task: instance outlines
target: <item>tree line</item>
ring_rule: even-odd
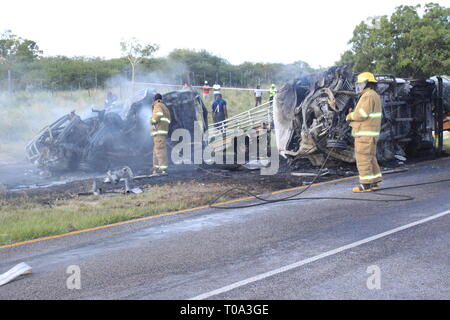
[[[239,65],[233,65],[226,60],[204,50],[175,49],[166,57],[151,57],[157,49],[157,45],[151,50],[145,45],[142,49],[132,53],[125,49],[126,53],[122,58],[111,59],[57,56],[46,57],[34,41],[18,37],[10,31],[6,31],[0,38],[0,90],[6,90],[12,84],[13,90],[69,90],[112,87],[117,85],[126,80],[163,82],[179,84],[202,85],[205,80],[212,84],[216,82],[228,86],[248,87],[275,82],[283,82],[291,79],[300,73],[316,71],[305,62],[299,61],[291,64],[246,62]]]
[[[342,54],[339,64],[350,64],[356,72],[370,71],[379,74],[393,74],[400,77],[411,78],[425,78],[435,75],[450,75],[450,8],[441,6],[435,3],[427,3],[423,8],[419,5],[411,6],[398,6],[391,16],[372,17],[362,22],[354,29],[353,36],[349,41],[350,49]]]
[[[22,38],[7,30],[0,37],[0,90],[69,90],[110,87],[123,80],[166,82],[179,84],[202,85],[206,79],[210,84],[217,82],[224,86],[253,87],[259,84],[281,83],[294,79],[302,73],[318,71],[302,60],[291,64],[246,62],[238,65],[233,65],[226,60],[205,50],[175,49],[167,57],[152,57],[158,49],[158,45],[142,44],[133,41],[120,43],[124,57],[113,59],[57,56],[47,57],[35,41]],[[340,60],[335,64],[350,64],[355,72],[370,71],[374,73],[388,73],[407,78],[421,78],[439,74],[450,74],[450,9],[430,2],[424,6],[398,6],[390,16],[372,17],[355,27],[352,38],[348,42],[350,48],[342,54]]]

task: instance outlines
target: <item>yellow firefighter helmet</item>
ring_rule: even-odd
[[[356,82],[359,83],[368,82],[372,82],[376,83],[377,82],[374,75],[372,73],[368,72],[363,72],[358,75],[357,80]]]

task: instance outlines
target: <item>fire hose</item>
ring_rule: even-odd
[[[388,187],[373,191],[374,194],[384,197],[382,198],[366,198],[344,197],[332,197],[328,196],[320,197],[299,197],[311,188],[320,176],[323,169],[334,149],[332,147],[328,152],[316,175],[314,177],[311,183],[305,188],[289,196],[276,199],[267,199],[253,193],[245,189],[239,188],[230,188],[221,194],[211,202],[209,203],[209,207],[219,209],[240,209],[254,207],[272,203],[275,203],[287,201],[312,200],[340,200],[355,201],[378,202],[395,202],[410,201],[415,199],[414,197],[407,195],[392,194],[379,192],[379,191],[395,189],[432,184],[446,182],[450,181],[450,179],[444,179],[433,181],[419,183]],[[261,202],[237,206],[225,206],[215,205],[219,199],[231,192],[236,190],[240,191],[255,199],[259,200]]]

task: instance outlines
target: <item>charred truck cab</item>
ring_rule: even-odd
[[[26,147],[26,151],[28,159],[42,169],[55,173],[60,173],[70,171],[104,171],[111,167],[136,162],[143,163],[151,161],[152,145],[152,139],[150,132],[151,105],[156,91],[150,87],[139,91],[129,99],[122,103],[117,102],[102,110],[93,109],[84,116],[80,116],[73,112],[62,117],[50,125],[43,128],[40,132]],[[207,113],[206,108],[197,92],[192,90],[180,90],[167,93],[163,95],[163,100],[171,112],[172,121],[169,130],[169,136],[175,129],[182,128],[189,130],[193,134],[195,121],[200,122],[205,130],[207,126]]]

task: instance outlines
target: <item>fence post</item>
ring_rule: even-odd
[[[11,70],[8,70],[8,94],[11,95],[12,95],[12,83]]]

